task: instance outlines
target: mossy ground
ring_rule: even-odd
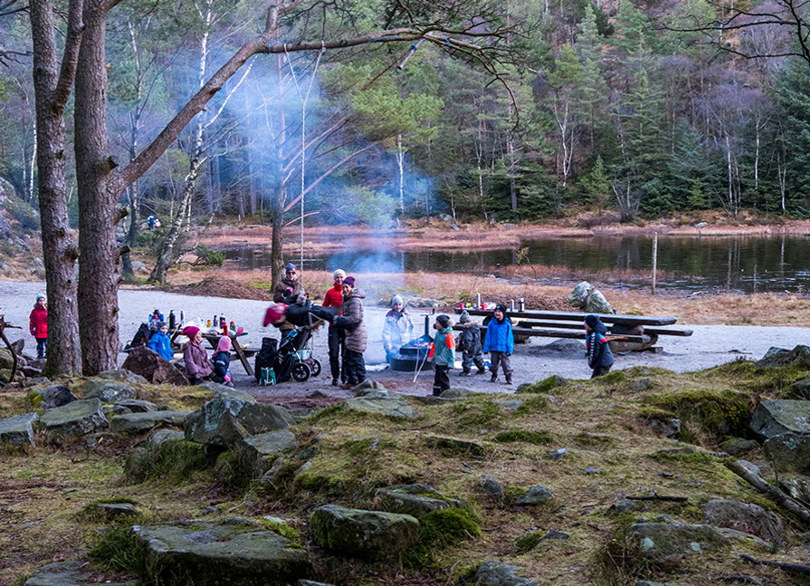
[[[6,521],[0,528],[0,547],[7,561],[0,564],[0,583],[19,583],[39,565],[58,559],[85,558],[111,523],[81,514],[87,506],[104,499],[132,499],[146,522],[200,517],[271,515],[285,519],[291,528],[306,536],[306,515],[315,506],[329,502],[363,508],[374,502],[374,489],[392,484],[423,483],[463,502],[471,517],[435,520],[438,531],[453,529],[453,539],[435,548],[415,566],[385,567],[324,559],[316,563],[320,580],[358,584],[459,584],[481,561],[496,558],[516,565],[540,584],[626,584],[635,577],[697,585],[740,574],[771,584],[793,584],[793,577],[776,568],[745,565],[733,554],[740,552],[793,563],[807,553],[795,544],[774,552],[755,551],[735,542],[728,552],[686,559],[674,575],[651,569],[627,568],[616,563],[616,538],[626,520],[663,514],[687,522],[701,522],[700,504],[714,498],[732,498],[760,504],[765,500],[725,467],[723,458],[711,454],[726,435],[741,432],[736,423],[725,432],[725,411],[708,409],[711,416],[700,415],[706,404],[727,396],[736,409],[728,415],[735,422],[738,408],[749,407],[765,394],[778,397],[785,385],[808,374],[788,369],[761,372],[745,362],[696,373],[679,374],[651,369],[628,369],[594,381],[573,381],[551,401],[542,395],[508,395],[527,402],[518,410],[503,401],[504,395],[479,395],[439,405],[425,405],[411,398],[417,416],[409,421],[367,415],[334,406],[293,425],[298,447],[284,455],[284,465],[271,483],[232,486],[229,474],[198,462],[175,474],[126,478],[123,464],[134,449],[135,440],[112,439],[89,453],[80,445],[60,450],[43,447],[1,456],[0,503]],[[649,424],[650,413],[673,413],[685,420],[691,443],[656,436]],[[539,483],[555,493],[552,504],[539,507],[516,506],[513,499]],[[630,497],[654,494],[688,497],[686,502],[644,501],[629,516],[616,514],[614,505]],[[205,397],[156,387],[153,391],[159,399],[188,409]],[[484,474],[505,484],[508,497],[498,500],[484,496],[478,485]],[[0,395],[0,414],[11,415],[30,409],[23,398],[7,393]],[[449,449],[435,438],[466,442],[482,449]],[[564,531],[569,540],[538,539],[551,530]],[[552,460],[548,451],[567,447],[564,457]],[[649,379],[648,390],[637,391],[639,379]],[[694,453],[669,452],[691,446]],[[99,565],[99,572],[114,571]]]

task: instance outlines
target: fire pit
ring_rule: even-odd
[[[427,359],[433,339],[429,334],[429,329],[430,317],[425,315],[425,331],[424,335],[409,342],[400,347],[398,353],[388,357],[388,362],[391,369],[395,371],[416,371],[421,366],[424,368],[432,368],[432,361],[428,363]]]

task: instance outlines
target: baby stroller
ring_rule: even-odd
[[[275,374],[275,379],[278,383],[287,381],[291,378],[298,382],[304,382],[311,376],[317,376],[321,370],[321,365],[312,355],[312,350],[308,345],[312,338],[311,330],[307,325],[288,331],[276,348],[277,341],[273,338],[264,338],[261,351],[256,355],[256,374],[258,383],[261,368],[271,366]]]

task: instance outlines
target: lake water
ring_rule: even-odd
[[[649,286],[652,266],[653,244],[652,235],[602,238],[550,238],[523,242],[519,248],[466,252],[455,251],[399,252],[379,249],[342,252],[304,260],[304,270],[330,270],[340,267],[350,272],[414,272],[465,273],[483,275],[495,273],[502,267],[518,264],[522,275],[533,276],[534,271],[527,265],[543,266],[536,271],[539,282],[546,283],[592,280],[630,287]],[[658,286],[684,289],[756,292],[810,292],[810,237],[795,236],[685,237],[660,236],[658,242]],[[269,248],[243,246],[223,250],[228,261],[246,269],[269,268]]]

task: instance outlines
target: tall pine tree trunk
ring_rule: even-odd
[[[112,180],[111,173],[115,165],[109,157],[106,121],[106,83],[105,29],[108,0],[86,0],[84,6],[84,31],[78,59],[82,65],[76,72],[75,148],[78,183],[79,227],[79,246],[80,252],[78,302],[84,374],[91,376],[115,368],[121,345],[118,332],[118,286],[121,268],[119,251],[115,235],[116,225],[119,219],[117,202],[120,191]]]
[[[32,4],[30,13],[34,52],[34,82],[36,106],[36,154],[38,174],[38,191],[41,219],[43,254],[46,273],[46,292],[49,302],[48,321],[50,336],[44,373],[48,375],[78,373],[81,367],[75,273],[77,254],[76,243],[70,231],[67,199],[64,108],[69,96],[75,70],[76,54],[81,16],[81,2],[70,6],[68,32],[60,77],[57,73],[58,63],[55,38],[54,7],[51,2],[39,1]]]

